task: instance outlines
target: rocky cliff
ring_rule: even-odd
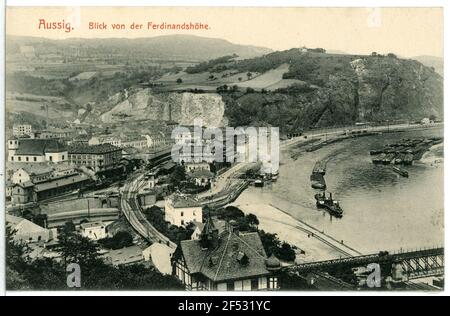
[[[276,57],[271,57],[264,60],[255,59],[252,63],[247,61],[245,66],[254,71],[261,65],[265,67],[272,62],[272,68],[283,62],[289,62],[290,68],[283,78],[300,80],[304,83],[270,92],[265,91],[222,93],[226,104],[225,114],[229,119],[231,125],[242,125],[266,123],[279,127],[286,132],[318,126],[336,126],[354,123],[358,121],[378,121],[398,119],[418,119],[431,116],[443,117],[443,78],[430,67],[427,67],[417,61],[400,59],[393,56],[365,56],[318,54],[301,54],[291,51],[274,53]],[[243,65],[236,65],[239,69]]]
[[[202,94],[197,94],[185,92],[174,92],[156,93],[148,88],[147,89],[127,90],[111,97],[108,101],[116,104],[108,111],[101,114],[100,119],[104,122],[116,122],[125,120],[144,119],[148,119],[162,121],[174,121],[178,123],[188,125],[193,123],[195,119],[202,119],[206,126],[222,126],[227,121],[224,121],[224,109],[225,105],[220,95],[214,93]]]

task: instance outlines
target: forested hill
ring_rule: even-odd
[[[317,126],[341,125],[361,121],[377,121],[397,119],[418,119],[432,115],[442,117],[443,113],[443,78],[430,67],[425,66],[416,60],[399,59],[393,53],[385,56],[374,53],[370,56],[331,54],[326,54],[323,49],[307,50],[292,49],[286,51],[274,52],[261,57],[243,60],[237,60],[229,56],[185,69],[189,73],[208,71],[212,73],[222,71],[250,72],[262,74],[287,64],[287,71],[283,73],[280,88],[273,90],[247,88],[245,93],[236,89],[220,89],[226,104],[225,113],[232,125],[243,125],[265,123],[281,127],[286,131]],[[251,87],[251,80],[246,86]]]

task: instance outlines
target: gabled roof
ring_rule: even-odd
[[[203,169],[198,169],[187,173],[187,176],[193,178],[205,178],[210,179],[214,177],[214,173],[213,173],[210,171]]]
[[[16,155],[37,155],[35,156],[44,155],[45,153],[56,152],[62,152],[67,150],[64,145],[60,143],[55,139],[19,139],[18,149],[16,151]]]
[[[58,179],[53,179],[49,181],[39,183],[35,184],[35,186],[34,191],[39,192],[44,191],[58,187],[66,186],[67,185],[77,183],[88,180],[89,178],[87,175],[83,174],[77,174],[75,175],[74,175]]]
[[[199,202],[190,197],[191,196],[176,194],[172,194],[169,198],[173,207],[176,208],[196,207],[200,207],[201,206]]]
[[[14,231],[16,231],[15,233],[20,235],[22,234],[39,233],[48,230],[30,221],[23,218],[18,217],[7,214],[6,217],[6,223],[11,225]]]
[[[16,172],[21,169],[26,172],[30,175],[35,176],[44,174],[51,173],[54,169],[45,163],[36,163],[32,164],[29,164],[18,169]]]
[[[181,252],[185,260],[187,266],[191,274],[200,273],[215,282],[229,280],[253,277],[255,276],[266,275],[270,273],[266,267],[265,261],[267,257],[260,238],[257,232],[237,235],[239,234],[232,232],[226,232],[220,237],[218,246],[214,249],[203,249],[199,240],[185,240],[180,243]],[[242,264],[242,258],[246,258],[247,263]]]
[[[120,249],[114,250],[110,250],[108,254],[107,255],[110,259],[113,265],[117,265],[133,263],[138,262],[143,260],[143,258],[142,249],[137,246],[129,246],[131,247],[127,247]]]

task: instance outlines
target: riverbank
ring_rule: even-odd
[[[292,146],[284,146],[278,180],[270,187],[260,188],[248,187],[234,203],[246,212],[253,213],[262,219],[261,228],[269,232],[278,234],[280,238],[308,252],[303,261],[337,258],[344,255],[320,241],[308,238],[308,234],[296,228],[299,220],[338,240],[363,253],[371,253],[384,250],[412,249],[416,247],[431,247],[443,244],[443,164],[439,162],[444,148],[434,146],[424,155],[422,160],[407,168],[410,175],[409,179],[402,178],[392,172],[392,168],[372,165],[368,154],[369,148],[391,142],[406,134],[410,137],[440,136],[443,130],[435,127],[431,129],[420,129],[401,131],[401,135],[392,132],[358,139],[352,139],[328,145],[315,152],[301,152],[296,160],[291,158]],[[311,172],[317,160],[327,160],[327,185],[340,201],[344,211],[344,217],[340,219],[333,219],[325,212],[316,209],[313,196],[316,191],[311,188],[309,178]],[[277,209],[269,206],[276,205]]]

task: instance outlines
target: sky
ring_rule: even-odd
[[[186,34],[225,39],[233,43],[266,47],[276,50],[283,50],[295,47],[320,47],[330,50],[336,50],[358,54],[368,54],[375,51],[384,54],[391,52],[404,57],[410,57],[422,55],[443,57],[443,9],[439,8],[267,8],[217,7],[213,8],[151,7],[8,7],[6,15],[6,34],[11,35],[33,36],[60,39],[72,37],[95,38],[122,37],[130,38],[177,34]],[[195,30],[183,31],[146,29],[148,21],[159,24],[163,22],[171,23],[196,22],[210,25],[208,30]],[[73,29],[68,33],[62,30],[39,29],[39,20],[44,18],[46,22],[70,22]],[[106,23],[108,30],[89,29],[89,22]],[[126,24],[126,30],[112,30],[111,23]],[[133,22],[144,25],[142,30],[132,30],[128,27]]]

